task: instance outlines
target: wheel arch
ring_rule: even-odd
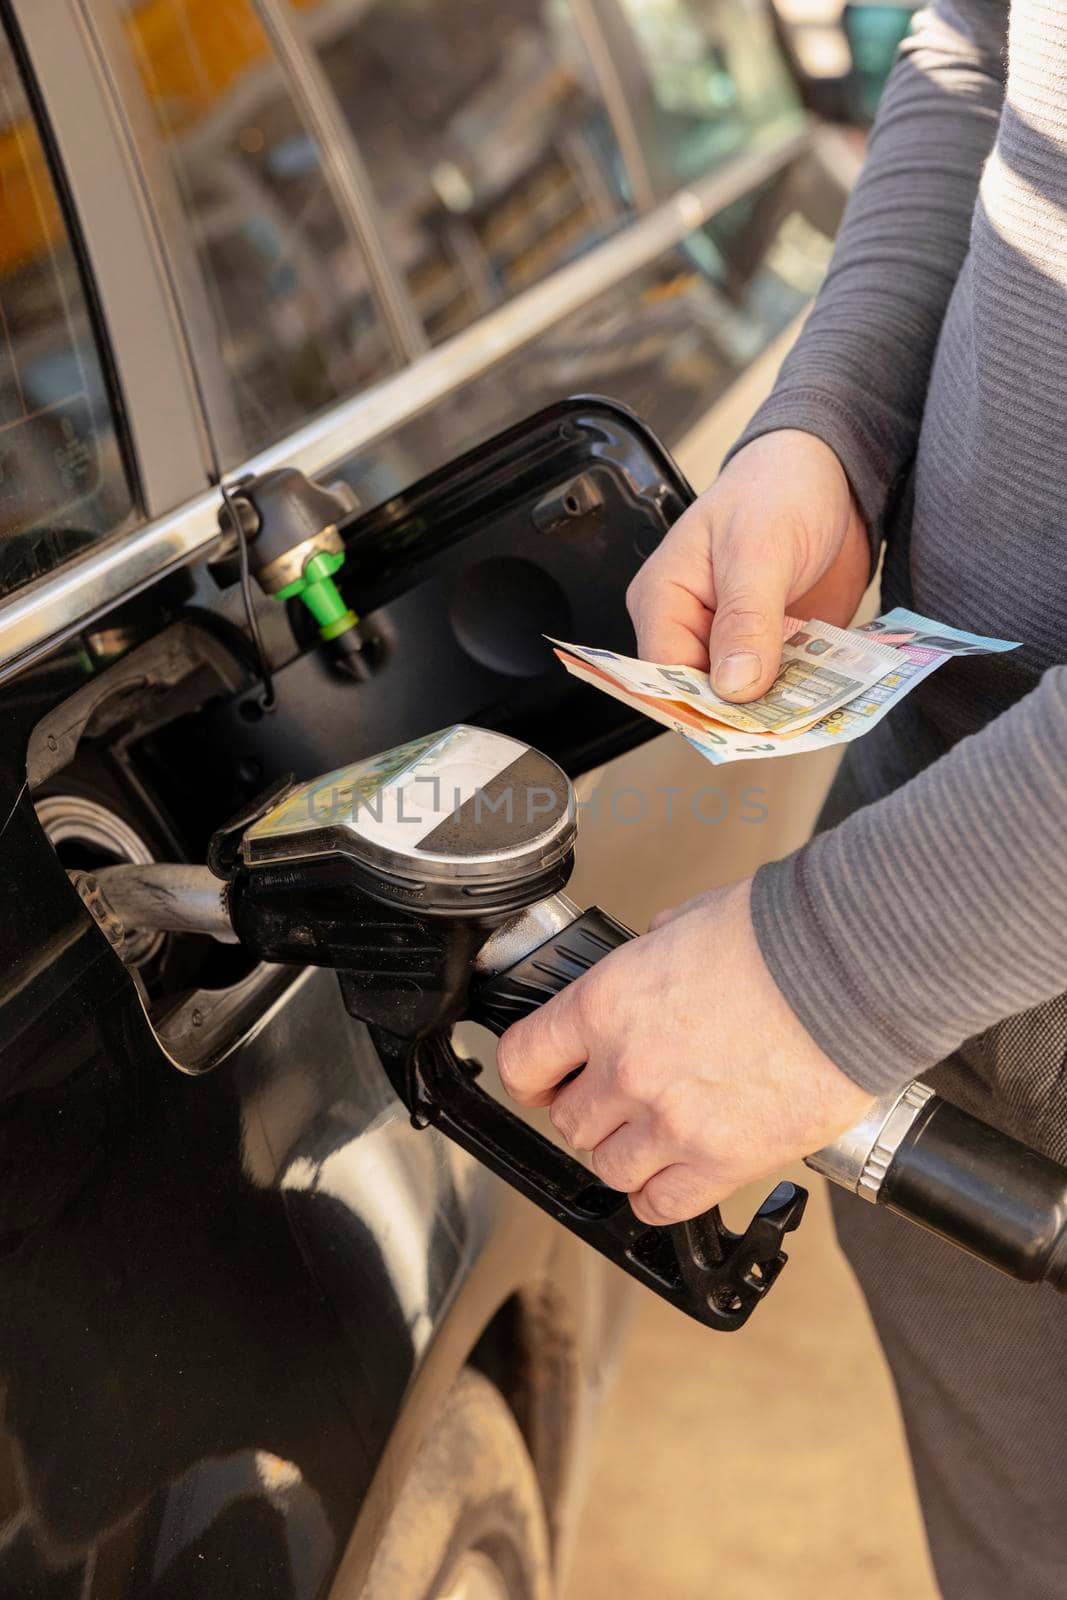
[[[465,1367],[471,1366],[495,1384],[515,1418],[534,1465],[545,1508],[555,1563],[559,1559],[582,1427],[583,1368],[589,1332],[585,1321],[590,1300],[581,1247],[567,1236],[552,1237],[547,1227],[516,1194],[501,1195],[505,1217],[461,1286],[411,1384],[335,1574],[329,1600],[358,1600],[372,1559],[401,1488],[449,1390]]]
[[[544,1281],[513,1292],[501,1303],[470,1350],[466,1362],[492,1381],[510,1408],[529,1451],[540,1486],[554,1549],[558,1545],[565,1508],[581,1405],[581,1336],[567,1298],[553,1284]]]

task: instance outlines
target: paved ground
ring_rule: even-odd
[[[853,1600],[936,1600],[890,1385],[859,1297],[832,1240],[824,1194],[820,1191],[791,1249],[792,1260],[770,1298],[746,1328],[733,1335],[710,1334],[660,1302],[643,1297],[597,1444],[567,1600]]]

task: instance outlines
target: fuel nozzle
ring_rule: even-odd
[[[239,938],[269,961],[322,964],[337,969],[347,1006],[353,1014],[409,1042],[446,1026],[462,1013],[478,951],[495,928],[564,887],[571,871],[575,828],[573,794],[567,777],[549,759],[519,741],[481,729],[458,725],[292,788],[254,820],[239,819],[231,845],[230,913]]]
[[[717,1210],[673,1228],[648,1228],[636,1219],[625,1196],[598,1182],[588,1170],[482,1089],[476,1069],[451,1048],[451,1024],[469,1018],[497,1033],[543,1004],[633,935],[596,906],[582,911],[564,896],[575,843],[575,803],[569,779],[552,761],[519,741],[484,729],[456,726],[299,785],[284,781],[216,834],[209,857],[214,890],[191,870],[164,895],[160,868],[101,872],[86,904],[105,901],[122,926],[215,930],[227,921],[242,943],[266,961],[333,967],[349,1013],[368,1027],[390,1080],[418,1126],[433,1125],[635,1278],[710,1328],[739,1328],[772,1286],[785,1263],[783,1239],[800,1221],[807,1193],[792,1183],[778,1184],[742,1233],[728,1230]],[[873,1107],[866,1119],[808,1161],[832,1180],[914,1221],[1017,1278],[1067,1288],[1067,1171],[915,1084]]]
[[[271,797],[218,836],[212,858],[228,879],[229,914],[240,940],[268,960],[334,966],[348,1012],[368,1026],[391,1081],[418,1126],[433,1125],[634,1277],[711,1328],[738,1328],[769,1289],[784,1263],[783,1236],[799,1223],[806,1196],[795,1184],[780,1184],[742,1234],[728,1230],[717,1212],[675,1228],[650,1228],[637,1220],[625,1195],[601,1185],[587,1169],[484,1090],[471,1063],[451,1048],[450,1024],[467,1018],[499,1032],[632,935],[596,907],[582,912],[561,894],[572,869],[576,806],[570,780],[551,760],[519,741],[487,730],[458,725]]]

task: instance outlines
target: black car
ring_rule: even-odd
[[[193,930],[112,931],[91,898],[93,878],[116,864],[203,863],[232,818],[291,773],[305,780],[454,723],[474,723],[537,745],[575,775],[644,737],[626,711],[565,678],[540,635],[627,644],[624,587],[686,492],[626,407],[675,449],[700,432],[752,363],[791,327],[817,282],[843,199],[815,131],[793,101],[767,18],[744,0],[291,0],[7,0],[0,37],[0,1211],[0,1596],[102,1600],[341,1596],[377,1600],[544,1600],[558,1590],[595,1401],[623,1323],[627,1281],[435,1130],[417,1130],[329,970],[265,962]],[[339,509],[330,594],[360,619],[357,651],[287,583],[271,583],[232,511],[244,493],[281,471],[324,485]],[[560,398],[596,390],[622,404]]]

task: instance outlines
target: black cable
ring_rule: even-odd
[[[253,596],[248,549],[248,538],[236,505],[230,492],[220,477],[218,486],[237,540],[241,590],[250,634],[254,645],[263,692],[260,705],[264,712],[272,711],[277,703],[272,674],[263,642]]]

